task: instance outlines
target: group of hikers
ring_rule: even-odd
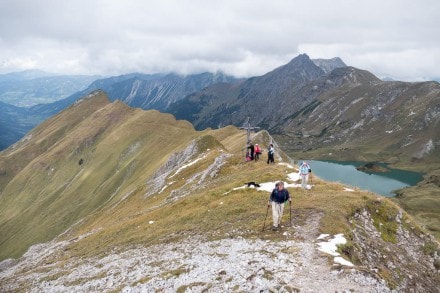
[[[253,160],[258,161],[261,154],[262,154],[262,150],[257,143],[254,146],[252,142],[248,142],[248,144],[246,154],[246,161],[251,161]],[[268,147],[268,153],[267,164],[274,163],[274,147],[271,143]]]
[[[275,187],[272,191],[267,202],[267,211],[272,206],[272,221],[273,223],[272,230],[277,230],[280,228],[284,210],[284,205],[289,202],[290,209],[292,209],[292,198],[291,198],[288,190],[284,188],[284,181],[280,181],[275,184]],[[303,189],[307,189],[307,184],[309,177],[309,175],[312,171],[308,162],[304,160],[299,167],[299,174],[301,181],[301,186]],[[292,211],[293,210],[289,210],[290,216],[292,216]],[[266,224],[266,217],[264,220],[264,224]],[[266,213],[267,218],[267,212]],[[264,231],[264,225],[263,228]]]
[[[267,208],[272,207],[272,213],[273,223],[272,230],[278,230],[280,227],[285,203],[289,202],[290,209],[291,207],[291,198],[288,190],[284,188],[284,182],[280,181],[275,184],[275,187],[272,191],[269,198]],[[307,161],[303,161],[299,167],[299,173],[301,181],[301,187],[306,190],[309,175],[311,172],[310,166]],[[290,211],[290,217],[291,215],[291,209]],[[267,218],[267,211],[266,216]],[[264,231],[264,225],[263,228]]]
[[[268,202],[268,210],[271,205],[272,209],[273,225],[272,230],[278,230],[280,226],[285,204],[288,202],[291,207],[291,198],[288,190],[284,188],[284,182],[280,181],[275,184],[275,188],[271,192]],[[299,166],[299,176],[301,180],[301,186],[303,189],[307,189],[308,179],[311,172],[311,167],[307,161],[303,161]],[[262,151],[258,144],[254,144],[249,140],[246,153],[246,161],[251,161],[253,160],[258,161],[262,152]],[[274,152],[275,153],[273,144],[272,143],[268,145],[267,151],[268,155],[267,160],[267,164],[275,164],[274,156]],[[267,218],[267,212],[266,215]]]

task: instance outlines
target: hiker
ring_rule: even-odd
[[[270,144],[268,148],[268,155],[267,164],[272,163],[274,163],[274,149],[273,144]]]
[[[291,202],[291,199],[289,193],[286,188],[285,190],[284,187],[284,183],[281,181],[276,183],[275,188],[272,192],[269,199],[268,204],[268,208],[271,204],[272,206],[273,225],[272,230],[277,230],[280,226],[284,208],[284,203],[287,201]]]
[[[246,162],[251,161],[251,159],[250,152],[248,151],[246,151],[245,160]]]
[[[258,161],[259,160],[259,156],[261,153],[261,152],[260,148],[258,144],[255,144],[255,161]]]
[[[307,189],[307,185],[309,174],[311,171],[310,165],[306,162],[308,161],[303,161],[299,168],[299,174],[301,181],[301,186],[303,189]]]
[[[250,159],[253,160],[254,160],[254,156],[255,150],[254,146],[251,141],[250,143],[249,141],[249,145],[248,148],[250,151]]]

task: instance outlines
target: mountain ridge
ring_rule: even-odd
[[[190,123],[156,111],[130,108],[120,101],[111,102],[102,91],[95,91],[40,125],[21,141],[0,153],[0,175],[2,188],[0,197],[0,288],[7,291],[52,290],[74,291],[149,290],[157,289],[183,291],[187,289],[215,291],[229,289],[249,291],[258,290],[318,290],[325,287],[334,290],[380,291],[384,292],[413,290],[427,293],[438,287],[440,280],[435,268],[439,263],[437,242],[402,210],[388,199],[358,190],[348,191],[342,185],[314,179],[310,190],[301,190],[296,182],[297,172],[290,159],[265,130],[252,134],[252,140],[263,147],[272,141],[276,147],[276,165],[267,164],[264,160],[245,162],[243,152],[246,142],[246,131],[230,126],[221,129],[196,131]],[[293,206],[286,207],[280,231],[269,231],[270,219],[266,219],[269,193],[279,179],[285,181],[293,200]],[[331,266],[337,259],[321,254],[316,243],[324,244],[345,235],[347,242],[339,248],[343,265]],[[250,188],[242,183],[251,181],[259,182],[263,188]]]
[[[221,81],[231,81],[236,79],[219,72],[215,73],[203,73],[195,75],[184,76],[175,74],[143,74],[135,73],[101,79],[96,80],[85,89],[77,92],[63,99],[47,104],[40,104],[27,108],[8,108],[16,110],[13,112],[5,110],[4,125],[11,125],[15,123],[14,127],[7,132],[7,137],[3,137],[4,133],[0,133],[0,149],[3,149],[22,138],[26,132],[46,119],[58,113],[72,104],[78,99],[96,90],[105,90],[108,94],[111,101],[118,99],[123,101],[130,106],[139,107],[146,109],[155,109],[163,111],[168,105],[174,101],[182,98],[187,94],[199,90],[209,84]],[[18,124],[13,120],[18,117]]]
[[[168,111],[177,117],[191,117],[190,121],[194,124],[197,129],[202,129],[208,127],[219,127],[230,124],[241,126],[247,119],[247,117],[252,116],[256,113],[260,113],[260,115],[252,119],[253,123],[264,128],[269,130],[273,123],[273,116],[277,116],[281,113],[280,109],[298,107],[306,103],[296,96],[297,91],[307,83],[323,75],[324,71],[313,63],[307,55],[303,54],[293,59],[288,63],[273,70],[261,76],[250,78],[236,86],[234,90],[224,97],[217,93],[217,87],[209,87],[184,99],[172,105]],[[187,107],[186,104],[191,104],[193,109],[190,113],[186,112]],[[293,99],[297,104],[291,105]],[[195,105],[199,103],[202,107]]]
[[[438,107],[439,99],[438,82],[422,82],[414,83],[391,81],[383,81],[367,71],[348,66],[338,67],[327,73],[314,64],[312,60],[305,54],[297,57],[287,64],[260,77],[254,77],[234,86],[229,85],[208,87],[172,105],[168,111],[178,118],[190,120],[198,130],[208,127],[219,127],[230,124],[242,126],[249,116],[253,125],[266,129],[277,137],[286,151],[295,153],[307,151],[308,154],[330,159],[327,154],[345,138],[344,144],[351,138],[356,137],[357,144],[353,141],[349,147],[354,151],[337,153],[340,158],[363,161],[378,160],[406,167],[414,158],[416,163],[423,158],[438,163],[438,144],[440,139],[433,130],[438,123]],[[328,122],[335,117],[343,118],[337,125],[327,125],[327,120],[321,119],[320,125],[303,117],[310,114],[321,117],[329,116],[326,107],[318,106],[325,101],[325,105],[332,107],[333,117],[328,117]],[[383,133],[382,125],[388,125],[386,131],[396,131],[391,127],[393,122],[399,129],[401,137],[389,138],[370,134]],[[404,116],[411,115],[421,125],[417,130],[413,127],[404,127],[400,125],[407,120]],[[362,149],[367,144],[371,149],[364,150],[370,155],[362,156],[358,150],[358,157],[354,155],[355,150]],[[364,116],[377,122],[370,125],[368,129],[361,126],[365,121]],[[412,140],[412,147],[408,148],[402,140],[407,137],[420,137]],[[382,139],[382,149],[370,144]],[[426,106],[428,118],[424,118],[424,110],[421,104]],[[417,145],[423,145],[419,151],[413,147]],[[289,77],[279,72],[289,71]],[[382,156],[373,155],[374,152],[381,152]],[[304,135],[299,135],[302,131],[306,128]],[[418,109],[417,114],[410,109]],[[277,87],[277,84],[290,84]],[[354,104],[347,104],[349,99]],[[431,151],[422,153],[427,148]],[[398,105],[405,106],[399,109]],[[361,103],[365,109],[360,108]]]

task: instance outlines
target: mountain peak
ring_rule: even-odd
[[[376,83],[381,81],[380,79],[368,71],[349,66],[345,66],[347,67],[340,67],[333,70],[329,75],[330,78],[336,80],[341,78],[353,83],[361,83],[365,84],[372,83]]]
[[[279,67],[268,73],[264,76],[270,76],[274,75],[288,77],[292,77],[297,80],[309,81],[317,78],[325,74],[323,70],[314,64],[307,54],[301,54],[296,57],[292,59],[289,63]]]
[[[306,54],[301,54],[294,58],[288,63],[286,65],[292,64],[296,64],[307,63],[311,61],[310,57]]]
[[[343,62],[341,58],[337,57],[333,57],[335,58],[327,59],[312,59],[315,65],[319,66],[320,68],[324,70],[325,73],[328,73],[332,71],[337,68],[346,67],[347,65]]]

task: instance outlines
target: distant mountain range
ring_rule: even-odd
[[[437,82],[425,82],[415,83],[391,81],[382,81],[369,72],[348,66],[339,58],[313,60],[303,53],[286,64],[263,75],[246,79],[238,79],[219,73],[206,73],[184,76],[173,74],[163,74],[145,75],[136,73],[96,80],[86,89],[54,103],[34,106],[26,110],[11,107],[1,115],[5,128],[16,123],[13,128],[0,134],[4,148],[20,138],[30,127],[64,109],[81,97],[97,89],[105,90],[111,101],[118,99],[131,106],[171,113],[178,119],[188,120],[199,130],[207,128],[218,128],[228,125],[242,126],[249,116],[253,125],[269,131],[283,144],[283,148],[291,152],[303,152],[320,157],[363,160],[375,159],[392,163],[429,160],[440,161],[439,148],[440,140],[439,133],[435,130],[439,122],[440,86]]]
[[[75,75],[58,75],[36,70],[29,70],[25,71],[5,74],[0,74],[0,101],[6,103],[16,106],[23,107],[30,107],[39,104],[45,104],[54,102],[65,98],[75,93],[84,89],[99,77],[97,76]]]
[[[207,127],[220,127],[231,124],[241,126],[249,116],[255,125],[269,130],[279,123],[280,119],[287,117],[289,113],[297,111],[312,101],[319,93],[318,91],[304,92],[305,87],[311,82],[326,74],[324,70],[313,62],[307,55],[303,54],[295,58],[290,62],[262,76],[253,77],[241,82],[225,84],[217,84],[203,89],[170,106],[168,112],[172,113],[179,119],[186,119],[192,122],[197,129],[203,129]],[[317,62],[329,70],[345,65],[342,61],[338,62],[334,59],[327,61],[321,60]]]
[[[183,76],[172,73],[164,75],[160,74],[151,75],[133,74],[97,80],[88,87],[85,92],[89,92],[98,89],[105,91],[108,95],[111,101],[120,100],[132,107],[136,107],[144,109],[154,109],[162,111],[166,111],[169,106],[190,94],[201,90],[210,85],[220,83],[228,83],[238,80],[232,76],[228,76],[220,72],[214,73],[205,73]]]
[[[230,124],[241,126],[249,116],[254,126],[265,128],[278,139],[286,151],[300,153],[306,151],[310,155],[314,153],[319,157],[359,160],[379,160],[393,163],[406,162],[440,161],[440,134],[438,127],[440,120],[440,85],[436,82],[422,82],[416,83],[389,81],[382,81],[369,72],[344,65],[338,59],[314,61],[304,54],[297,57],[287,64],[259,77],[254,77],[238,83],[218,84],[208,87],[173,104],[168,110],[179,119],[186,119],[193,123],[198,130],[210,127],[215,128]]]
[[[148,75],[136,73],[130,74],[95,80],[86,89],[76,92],[68,97],[51,103],[44,104],[40,104],[30,107],[17,107],[6,104],[1,104],[0,109],[0,131],[0,150],[4,149],[18,140],[23,137],[25,133],[46,119],[56,114],[69,106],[82,97],[98,89],[103,90],[107,93],[111,101],[118,99],[133,107],[140,107],[144,109],[156,109],[162,111],[166,111],[169,105],[191,93],[196,92],[211,84],[219,82],[232,82],[238,79],[221,73],[205,73],[185,76],[174,74],[158,74]],[[3,76],[5,80],[9,80],[9,85],[14,84],[27,84],[26,82],[37,82],[49,77],[40,77],[45,72],[37,71],[20,73],[16,73]],[[53,77],[53,82],[57,78],[62,79],[66,77]]]

